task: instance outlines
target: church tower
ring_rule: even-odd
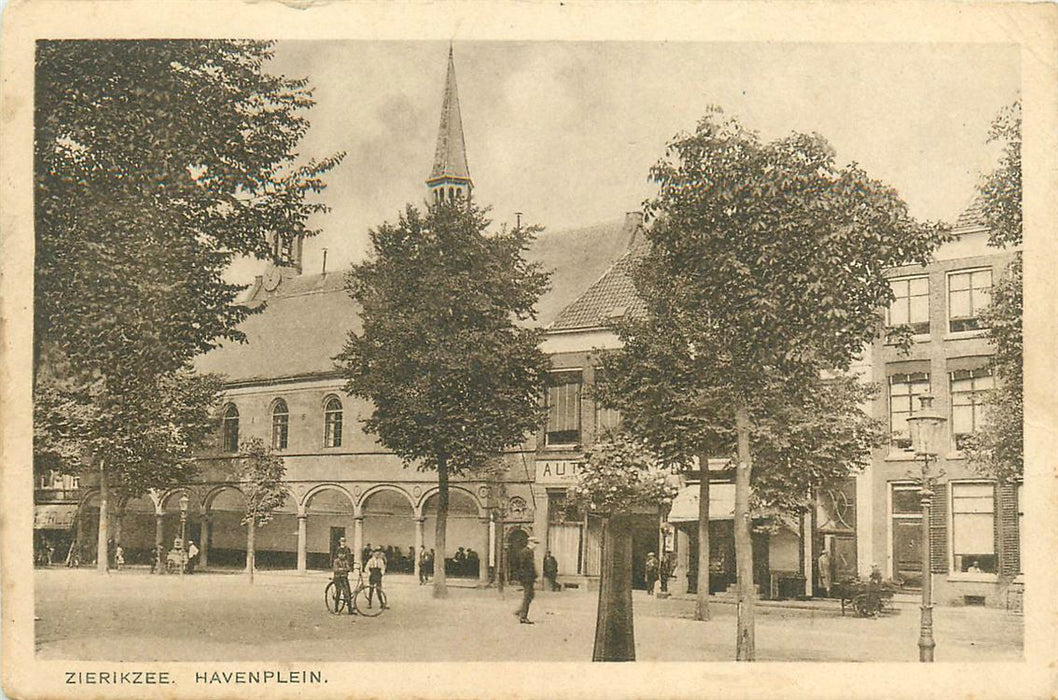
[[[459,104],[452,48],[450,46],[438,137],[432,170],[426,184],[430,194],[430,202],[434,204],[461,199],[469,200],[472,190],[472,182],[467,164],[466,151]]]

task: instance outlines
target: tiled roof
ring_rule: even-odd
[[[266,308],[244,320],[239,329],[246,335],[247,343],[227,343],[196,359],[198,371],[224,374],[230,382],[251,382],[317,375],[334,371],[333,357],[341,351],[350,330],[360,331],[362,327],[357,306],[344,290],[344,271],[314,275],[286,275],[278,288],[269,293],[258,280],[250,291],[247,303],[252,306],[263,302]],[[565,307],[584,293],[627,249],[635,229],[631,221],[617,221],[584,228],[543,233],[536,240],[526,256],[552,272],[551,289],[539,300],[536,326],[545,326]]]
[[[618,261],[581,296],[564,308],[548,329],[553,330],[567,330],[604,327],[617,318],[630,315],[634,316],[643,312],[645,308],[642,302],[636,294],[631,274],[635,266],[649,250],[649,244],[642,235]]]
[[[961,213],[957,219],[953,231],[958,232],[962,229],[973,229],[982,228],[987,226],[984,216],[984,200],[982,196],[977,194],[966,209]]]

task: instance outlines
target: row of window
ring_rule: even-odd
[[[999,537],[996,510],[997,495],[994,482],[951,482],[948,523],[951,553],[948,564],[953,572],[969,574],[998,574],[997,544]],[[897,571],[903,569],[913,574],[916,561],[920,564],[921,548],[914,542],[920,527],[922,514],[919,487],[911,484],[893,484],[892,489],[892,517],[893,549]],[[1019,552],[1021,549],[1023,528],[1022,485],[1017,485],[1015,492]],[[901,552],[909,548],[910,557],[902,557]]]
[[[947,290],[948,332],[954,333],[982,328],[980,317],[983,310],[989,305],[993,283],[991,267],[976,269],[955,271],[947,274]],[[896,298],[887,312],[887,325],[892,326],[908,325],[915,334],[930,334],[930,280],[927,275],[896,278],[889,281]]]
[[[987,393],[994,388],[994,378],[991,368],[986,366],[974,369],[949,371],[950,411],[949,419],[952,444],[957,451],[963,449],[968,438],[979,430],[985,422],[986,401]],[[897,374],[889,376],[889,408],[891,441],[894,446],[902,448],[911,447],[907,419],[921,410],[919,395],[931,393],[931,382],[929,372]]]
[[[324,432],[323,439],[324,447],[332,448],[342,446],[343,410],[341,401],[335,396],[330,396],[325,400],[323,414]],[[273,402],[271,410],[271,431],[270,444],[273,449],[282,450],[288,448],[289,434],[289,408],[284,400],[278,399]],[[234,453],[239,450],[239,413],[235,404],[228,404],[222,415],[221,446],[225,452]]]

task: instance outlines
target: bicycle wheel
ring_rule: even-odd
[[[373,603],[368,601],[367,594],[371,590],[369,586],[364,586],[358,588],[354,596],[354,608],[358,614],[368,617],[375,617],[381,614],[386,606],[386,595],[380,590],[376,591],[377,595]]]
[[[325,604],[329,612],[333,614],[338,614],[344,610],[346,603],[334,581],[330,581],[325,590]]]

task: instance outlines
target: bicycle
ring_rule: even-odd
[[[357,566],[357,584],[352,590],[352,603],[354,611],[360,615],[368,617],[375,617],[381,614],[388,607],[385,593],[380,589],[376,589],[378,607],[373,607],[366,599],[371,586],[365,583],[362,570]],[[330,614],[339,614],[345,610],[347,604],[345,598],[340,593],[336,582],[333,577],[325,588],[325,604]]]

